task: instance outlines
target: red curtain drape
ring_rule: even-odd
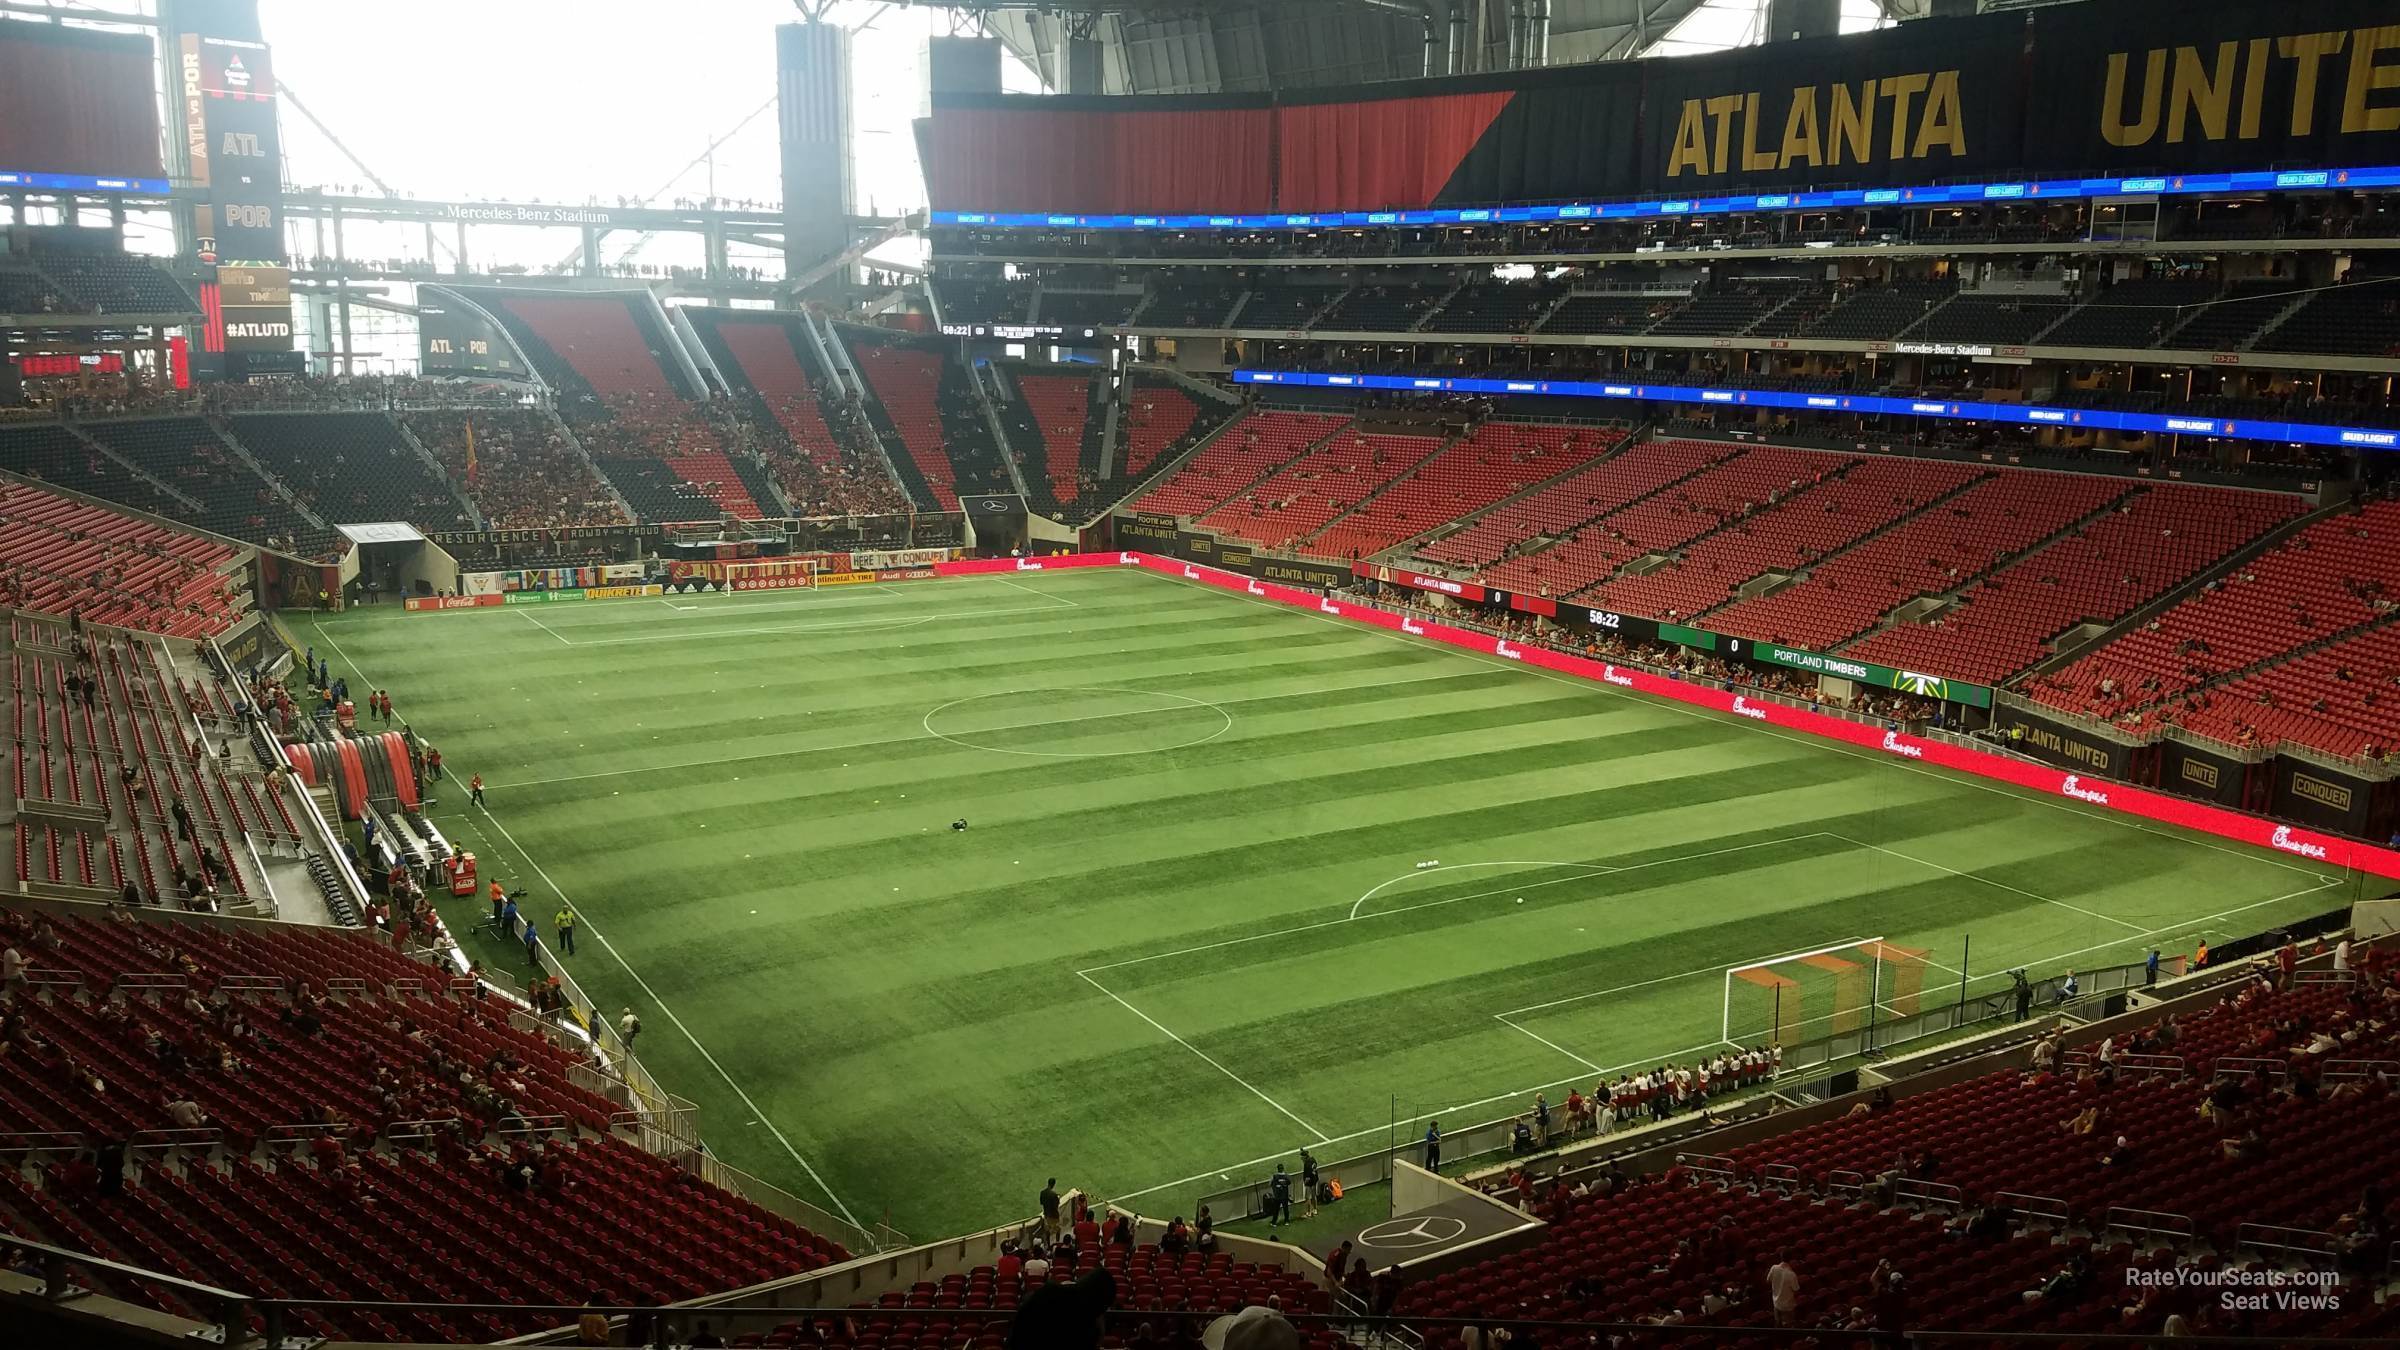
[[[30,24],[0,24],[0,170],[156,178],[161,173],[159,132],[147,40],[74,32],[53,36]]]
[[[1272,208],[1272,112],[1268,109],[1173,109],[1134,111],[956,108],[935,111],[929,181],[934,205],[940,209],[1003,212],[1129,213],[1256,212]]]
[[[1470,150],[1513,96],[1506,90],[1410,98],[1287,106],[1276,109],[1279,154],[1277,209],[1285,211],[1412,209],[1430,206]]]

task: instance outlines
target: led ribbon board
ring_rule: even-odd
[[[2400,430],[2258,419],[2229,418],[1849,394],[1817,394],[1674,385],[1564,380],[1393,376],[1236,369],[1234,382],[1258,385],[1430,393],[1457,393],[1631,400],[1765,409],[1920,416],[1965,421],[2322,445],[2369,450],[2400,450]]]

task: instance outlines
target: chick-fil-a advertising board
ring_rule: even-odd
[[[2400,852],[2316,832],[2209,805],[1753,698],[1744,694],[1660,677],[1645,672],[1261,581],[1197,564],[1131,553],[1074,556],[1073,565],[1125,560],[1151,571],[1433,641],[1634,692],[1688,704],[1854,745],[1912,763],[1954,770],[2134,816],[2213,834],[2231,841],[2274,850],[2300,860],[2400,879]]]

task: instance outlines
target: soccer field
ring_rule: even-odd
[[[1980,991],[2015,964],[2049,975],[2265,929],[2351,898],[2333,869],[1152,574],[1094,569],[883,586],[299,620],[291,628],[359,686],[384,688],[461,781],[440,794],[436,823],[546,919],[563,891],[583,918],[575,975],[611,1016],[628,1003],[643,1014],[642,1058],[669,1088],[697,1102],[713,1150],[804,1197],[929,1238],[1024,1215],[1046,1176],[1164,1214],[1304,1143],[1333,1158],[1379,1144],[1394,1113],[1464,1126],[1621,1068],[1692,1055],[1720,1038],[1729,965],[1877,937],[1927,953],[1927,998],[1954,996],[1964,939]],[[470,946],[498,971],[522,960],[480,937]],[[464,777],[486,779],[489,813],[466,810]]]

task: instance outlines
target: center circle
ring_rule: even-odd
[[[1198,745],[1221,736],[1234,725],[1231,714],[1216,704],[1193,697],[1161,691],[1106,687],[1060,687],[1001,691],[970,696],[938,705],[926,713],[922,723],[927,734],[963,747],[1004,754],[1064,758],[1103,757],[1155,753]]]

